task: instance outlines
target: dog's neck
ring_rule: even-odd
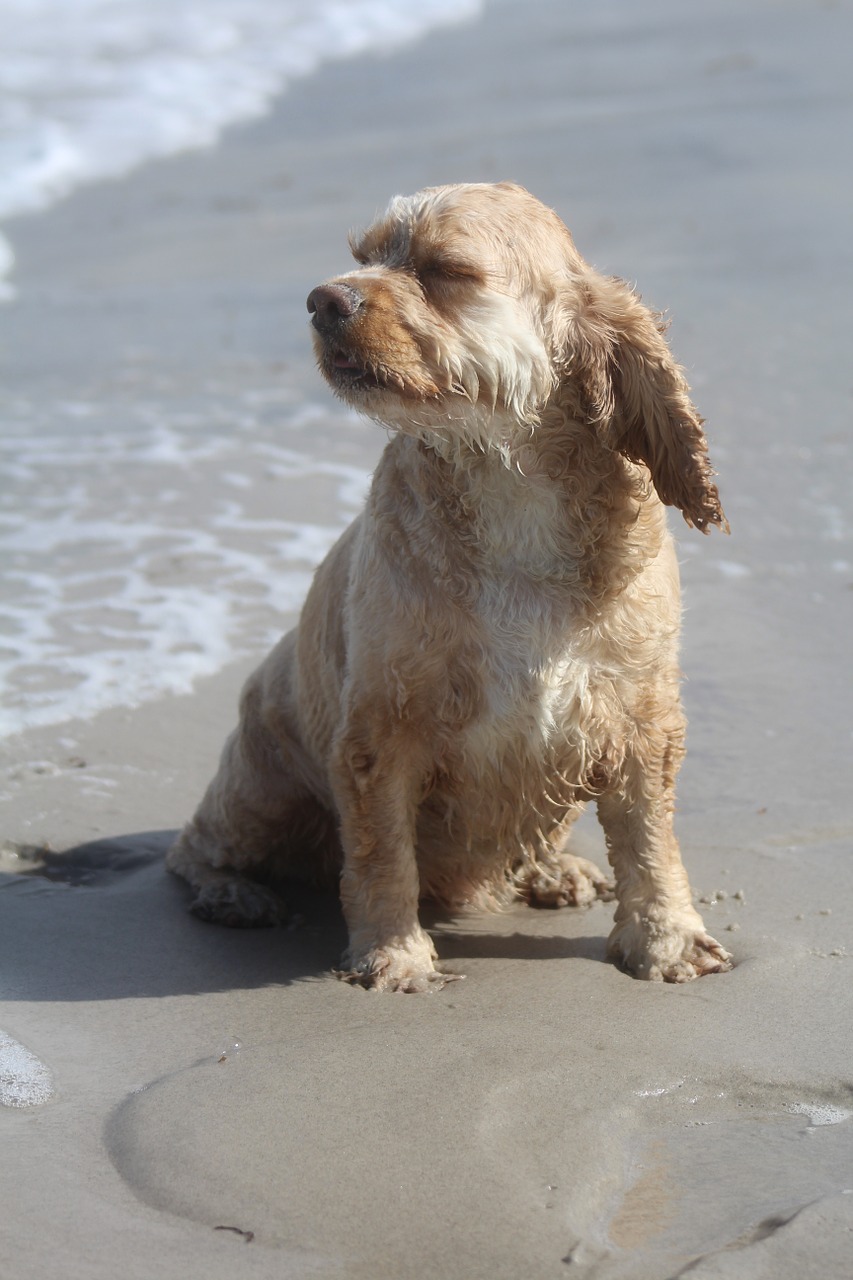
[[[439,565],[455,558],[448,540],[476,567],[476,574],[496,580],[520,579],[558,593],[581,597],[595,607],[618,595],[657,553],[666,534],[665,513],[649,482],[647,472],[606,447],[589,424],[573,421],[557,411],[544,414],[536,428],[486,449],[449,448],[445,436],[438,439],[397,437],[389,452],[403,451],[407,463],[400,472],[413,498],[411,537],[417,528],[417,553]]]

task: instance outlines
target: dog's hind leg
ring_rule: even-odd
[[[261,720],[259,682],[251,678],[242,696],[240,723],[226,742],[217,772],[195,814],[167,854],[166,865],[197,891],[189,910],[202,919],[240,928],[274,925],[288,917],[282,897],[265,881],[287,875],[305,879],[321,879],[325,863],[333,860],[335,840],[333,816],[310,788],[310,765],[298,741],[279,724],[275,737]]]
[[[228,859],[229,851],[211,842],[201,823],[194,819],[183,831],[166,856],[166,867],[187,881],[196,892],[189,910],[200,919],[234,927],[263,927],[283,922],[287,917],[286,903],[276,891],[237,870],[226,861],[214,861],[219,857]]]

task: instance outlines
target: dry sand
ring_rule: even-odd
[[[195,692],[24,735],[2,746],[1,1027],[22,1049],[0,1048],[8,1068],[55,1091],[43,1105],[0,1108],[0,1274],[20,1280],[173,1277],[498,1278],[547,1277],[843,1280],[853,1273],[853,905],[853,687],[850,680],[851,542],[849,316],[850,171],[838,161],[852,133],[847,60],[853,27],[846,3],[581,5],[494,0],[479,24],[434,35],[388,59],[359,58],[327,69],[288,94],[268,120],[231,134],[216,151],[148,167],[126,181],[94,188],[15,228],[20,302],[0,313],[6,388],[18,396],[95,395],[114,384],[191,400],[213,375],[226,387],[282,379],[317,396],[303,311],[307,289],[345,263],[344,233],[399,191],[451,179],[517,178],[564,215],[589,260],[638,281],[648,301],[673,311],[673,339],[707,419],[732,539],[680,532],[687,608],[683,649],[691,744],[680,787],[679,833],[708,924],[736,953],[735,971],[678,988],[634,982],[603,961],[612,908],[467,919],[435,925],[440,957],[468,978],[431,997],[382,997],[351,989],[331,977],[344,934],[335,902],[301,891],[298,928],[229,933],[188,917],[184,888],[163,873],[161,855],[212,771],[247,664],[201,682]],[[383,441],[369,426],[345,437],[332,407],[313,444],[369,466]],[[580,853],[603,856],[594,818],[579,830]],[[307,495],[332,520],[329,494]]]

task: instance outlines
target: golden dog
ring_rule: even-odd
[[[595,866],[565,851],[571,825],[585,802],[595,799],[614,874],[617,905],[608,955],[637,977],[681,982],[731,965],[695,910],[673,829],[674,782],[685,749],[677,651],[680,621],[678,569],[663,504],[675,505],[699,531],[726,526],[701,425],[658,322],[623,281],[601,276],[584,263],[560,219],[517,185],[446,185],[392,201],[385,215],[351,245],[360,266],[317,287],[308,299],[320,369],[341,398],[394,431],[376,471],[366,507],[318,569],[300,620],[245,685],[238,724],[200,807],[168,855],[168,865],[197,889],[193,912],[229,925],[263,925],[281,919],[282,900],[262,882],[281,875],[337,882],[350,935],[341,976],[369,988],[416,991],[446,983],[418,914],[419,898],[430,897],[451,906],[497,904],[517,895],[554,906],[612,896],[612,884]]]

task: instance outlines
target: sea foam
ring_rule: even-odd
[[[359,456],[372,456],[373,428],[365,424],[361,455],[354,415],[306,403],[282,386],[258,402],[256,389],[195,393],[191,406],[121,395],[99,397],[97,402],[0,403],[0,465],[8,480],[0,492],[0,685],[4,690],[0,736],[93,714],[115,705],[131,706],[166,693],[189,693],[197,679],[271,646],[297,615],[317,565],[363,502],[369,475]],[[336,439],[356,438],[346,461],[316,456],[311,447],[315,428],[333,432]]]
[[[54,1094],[52,1075],[48,1067],[24,1046],[0,1029],[0,1105],[10,1107],[21,1108],[39,1105],[49,1100]]]

